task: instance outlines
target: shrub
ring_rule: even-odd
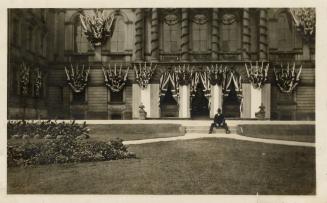
[[[9,167],[18,166],[35,165],[39,165],[61,163],[83,162],[98,161],[112,160],[130,158],[136,158],[135,154],[128,152],[127,147],[123,144],[121,139],[112,140],[108,143],[104,142],[88,142],[84,140],[77,140],[74,136],[66,135],[59,139],[51,139],[41,143],[32,143],[28,141],[22,145],[8,145],[8,155],[7,162]]]
[[[27,122],[23,120],[21,121],[8,121],[7,126],[7,135],[8,139],[13,138],[25,138],[23,139],[35,138],[39,139],[40,138],[53,139],[58,137],[56,136],[69,136],[76,137],[80,136],[80,138],[89,138],[89,129],[85,122],[81,125],[75,123],[75,121],[70,123],[64,122],[58,123],[55,121],[47,120],[49,121]]]

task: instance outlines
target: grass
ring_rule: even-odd
[[[224,139],[207,138],[205,139],[165,142],[130,146],[129,150],[137,153],[138,159],[134,159],[100,162],[41,166],[22,168],[8,168],[8,194],[23,194],[27,193],[38,194],[231,194],[242,194],[253,195],[258,192],[262,195],[315,195],[315,148],[285,146]]]
[[[272,139],[287,140],[291,141],[308,142],[314,143],[315,141],[315,125],[240,125],[238,131],[240,131],[240,127],[242,128],[242,132],[238,132],[241,134],[245,136],[260,138],[268,139]]]

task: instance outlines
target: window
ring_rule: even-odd
[[[116,24],[113,35],[109,43],[110,44],[110,48],[111,52],[122,52],[124,51],[125,35],[125,25],[123,20],[121,16],[118,16],[116,22]]]
[[[27,45],[26,48],[27,50],[31,50],[32,44],[33,43],[32,40],[32,31],[33,31],[31,27],[28,27],[27,35],[26,44]]]
[[[164,30],[163,36],[164,40],[163,41],[164,52],[169,53],[176,53],[180,51],[180,36],[181,38],[180,32],[181,32],[179,24],[169,25],[165,23],[163,25],[163,32]]]
[[[115,103],[122,103],[123,101],[123,91],[116,92],[110,91],[110,102]]]
[[[75,104],[84,104],[85,102],[85,90],[82,92],[77,93],[73,92],[72,95],[73,93],[72,103]]]
[[[13,22],[12,30],[12,34],[11,38],[12,36],[11,40],[12,38],[12,43],[17,45],[21,44],[18,42],[20,42],[19,35],[19,24],[18,20],[15,19]]]
[[[278,35],[277,42],[279,50],[289,50],[293,49],[292,31],[288,21],[287,15],[286,13],[282,13],[278,16],[277,31]]]
[[[89,47],[89,43],[83,31],[83,29],[80,20],[79,16],[78,15],[75,19],[74,28],[74,51],[78,53],[84,53],[88,52]]]
[[[228,52],[233,51],[235,51],[240,48],[240,31],[239,24],[235,22],[234,22],[230,24],[223,24],[222,27],[222,34],[221,38],[222,42],[222,51]]]
[[[195,52],[203,52],[208,51],[208,40],[207,42],[208,36],[208,27],[207,23],[203,24],[194,23],[193,21],[192,26],[192,32],[193,50]]]

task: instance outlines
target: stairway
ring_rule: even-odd
[[[185,132],[188,133],[208,133],[209,131],[210,126],[184,126],[185,128]],[[213,131],[213,133],[224,134],[225,134],[225,129],[221,128],[214,128]],[[229,128],[231,132],[232,133],[236,133],[237,127],[238,126],[229,126]]]

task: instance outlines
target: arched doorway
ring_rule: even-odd
[[[234,83],[231,83],[230,86],[230,90],[228,94],[223,97],[223,114],[226,116],[224,117],[233,118],[240,118],[240,100],[237,94]]]
[[[209,108],[208,106],[209,102],[207,98],[205,96],[203,83],[198,83],[195,90],[194,95],[191,99],[191,117],[194,119],[205,119],[209,118]]]

